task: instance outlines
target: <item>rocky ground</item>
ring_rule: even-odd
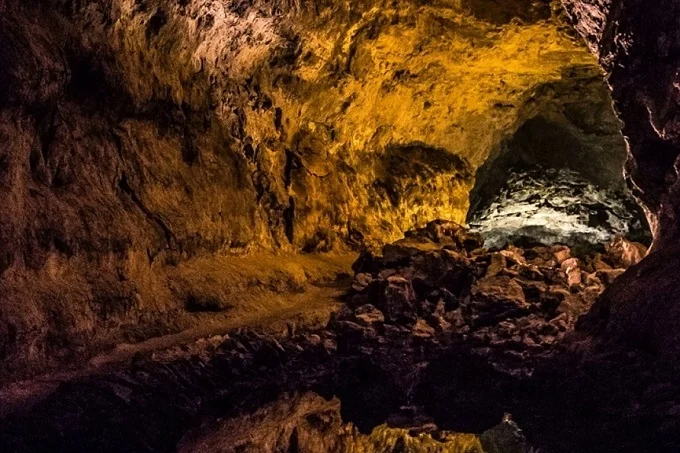
[[[641,259],[645,247],[622,239],[578,254],[565,246],[508,247],[498,250],[482,249],[479,237],[450,222],[436,221],[383,248],[381,256],[366,252],[354,263],[355,275],[343,306],[324,328],[278,335],[247,329],[204,339],[190,345],[139,355],[124,368],[64,383],[47,398],[4,418],[0,441],[3,451],[174,451],[179,443],[184,451],[322,451],[341,451],[348,434],[357,442],[404,438],[407,444],[422,435],[441,440],[453,433],[483,433],[511,414],[524,431],[522,439],[543,452],[671,451],[680,434],[680,408],[676,372],[649,361],[644,351],[605,349],[598,355],[595,343],[572,332],[579,315],[587,311],[597,296],[627,267]],[[298,413],[280,426],[275,437],[265,427],[279,416]],[[224,426],[250,427],[230,436]],[[590,349],[589,355],[578,354],[579,347]],[[328,408],[332,397],[340,403]]]

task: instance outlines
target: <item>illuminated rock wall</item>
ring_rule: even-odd
[[[598,246],[619,236],[649,243],[649,230],[643,213],[627,191],[597,187],[578,173],[565,169],[546,168],[539,166],[512,169],[506,185],[495,194],[481,210],[472,213],[469,222],[471,229],[483,235],[485,248],[502,247],[508,243],[525,244],[566,244],[570,246]]]

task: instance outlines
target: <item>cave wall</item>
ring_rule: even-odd
[[[485,208],[504,186],[508,178],[508,169],[521,169],[538,165],[548,168],[573,170],[599,188],[607,190],[619,190],[625,187],[622,171],[627,156],[625,139],[620,133],[621,123],[612,107],[610,91],[602,81],[601,73],[595,67],[579,68],[578,78],[574,76],[540,86],[536,92],[535,98],[550,97],[554,100],[549,103],[541,103],[539,109],[530,108],[530,112],[520,115],[523,120],[513,132],[499,140],[485,161],[476,171],[475,183],[470,192],[470,207],[467,220],[471,220],[478,211]]]
[[[553,2],[521,0],[500,3],[478,0],[370,2],[303,1],[119,0],[45,0],[34,2],[11,0],[0,3],[0,198],[0,374],[7,379],[90,354],[104,346],[180,330],[187,326],[178,290],[168,277],[179,264],[219,256],[275,252],[323,251],[378,244],[399,238],[404,230],[439,216],[463,222],[477,170],[521,124],[544,111],[564,111],[564,91],[600,78],[595,59],[570,32]]]
[[[680,354],[680,331],[677,327],[680,316],[680,286],[676,277],[680,264],[678,260],[679,239],[678,235],[680,147],[680,33],[677,25],[680,18],[680,4],[672,0],[562,0],[565,8],[575,26],[605,69],[616,107],[624,124],[623,133],[627,138],[629,154],[625,167],[627,182],[645,208],[654,238],[649,255],[623,275],[599,300],[590,316],[582,321],[580,328],[605,339],[624,340],[631,345],[676,361]]]
[[[680,99],[679,77],[680,57],[680,35],[677,27],[680,5],[672,0],[646,2],[635,0],[604,1],[600,0],[563,0],[564,5],[576,28],[597,56],[607,75],[617,109],[624,123],[623,132],[628,140],[630,151],[626,172],[630,186],[646,207],[655,238],[654,250],[660,244],[677,242],[678,183],[678,156],[680,152],[680,118],[678,114]]]

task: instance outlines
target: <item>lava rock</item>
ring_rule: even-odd
[[[415,323],[417,318],[416,305],[416,295],[414,290],[410,281],[405,278],[398,276],[391,276],[381,282],[381,289],[377,307],[384,313],[385,321],[394,323],[402,321]]]
[[[354,312],[356,320],[361,324],[369,326],[376,324],[382,324],[385,320],[384,314],[374,306],[370,304],[366,304],[356,309]]]
[[[627,269],[629,267],[638,263],[643,259],[647,252],[647,247],[640,243],[629,241],[620,236],[612,241],[606,248],[608,258],[613,262],[615,267]]]
[[[604,284],[608,286],[614,283],[615,280],[622,275],[626,271],[623,269],[603,269],[597,271],[596,275]]]
[[[470,322],[475,326],[492,324],[504,319],[527,315],[529,311],[529,305],[526,301],[522,287],[512,278],[505,276],[482,278],[474,284],[471,291],[470,301],[464,305],[464,313],[467,312]]]
[[[412,230],[405,234],[406,238],[421,237],[429,239],[438,244],[448,244],[452,245],[458,250],[462,250],[471,251],[482,247],[484,242],[482,236],[476,233],[473,233],[456,223],[448,220],[437,219],[428,223],[424,228]]]

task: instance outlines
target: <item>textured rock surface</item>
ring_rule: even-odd
[[[469,223],[472,229],[483,236],[487,247],[501,247],[509,241],[533,241],[547,244],[560,243],[572,246],[578,244],[597,244],[610,241],[617,236],[624,236],[636,240],[650,241],[649,230],[643,213],[627,191],[598,187],[572,170],[538,167],[511,170],[505,186],[478,211],[469,213]]]
[[[607,72],[616,106],[624,122],[624,135],[629,139],[630,155],[626,168],[630,184],[648,209],[651,226],[655,234],[655,244],[675,243],[678,238],[677,158],[680,151],[680,93],[678,89],[678,77],[680,38],[677,33],[677,20],[680,15],[680,5],[672,0],[662,0],[651,4],[640,0],[616,0],[612,1],[594,0],[564,0],[563,2],[577,29],[585,38]]]
[[[494,252],[478,247],[478,236],[451,222],[439,220],[429,223],[426,227],[407,232],[408,240],[385,245],[382,255],[363,254],[354,265],[356,274],[348,303],[355,310],[350,321],[363,320],[370,306],[373,313],[377,308],[385,314],[380,323],[407,325],[417,337],[434,338],[441,332],[455,332],[496,368],[515,374],[532,374],[532,361],[554,354],[555,347],[574,326],[579,316],[587,312],[603,290],[615,280],[631,262],[631,254],[624,254],[623,250],[638,250],[638,246],[619,237],[606,247],[589,247],[587,251],[572,250],[562,245],[536,245],[530,248],[508,246]],[[373,329],[377,323],[358,322]],[[466,250],[461,243],[476,245]],[[374,313],[371,319],[379,319]]]
[[[628,140],[630,151],[626,169],[629,185],[645,206],[654,238],[649,257],[629,270],[601,300],[589,322],[582,324],[592,332],[606,332],[615,338],[625,338],[677,360],[680,340],[676,326],[680,317],[677,303],[680,298],[680,286],[677,279],[677,258],[680,241],[679,221],[680,203],[678,178],[680,149],[680,71],[680,38],[677,25],[680,15],[680,3],[672,0],[659,0],[652,3],[640,0],[562,0],[577,29],[585,38],[607,72],[614,100],[624,124],[623,131]]]
[[[409,227],[441,216],[463,221],[475,175],[489,157],[503,154],[503,143],[533,118],[542,117],[585,144],[575,154],[602,154],[610,180],[622,156],[620,137],[595,60],[570,33],[547,1],[490,2],[473,0],[428,4],[407,0],[392,2],[244,2],[145,0],[9,2],[0,4],[0,143],[0,318],[2,373],[6,376],[80,356],[121,341],[133,341],[187,327],[181,294],[190,293],[194,281],[168,282],[173,266],[198,260],[192,275],[203,282],[215,275],[215,266],[203,258],[266,251],[321,251],[339,247],[378,244],[398,238]],[[190,301],[189,307],[225,308],[220,301]]]
[[[312,393],[289,397],[285,397],[250,414],[224,421],[214,420],[207,422],[183,439],[178,449],[180,453],[221,452],[266,452],[283,451],[326,452],[357,452],[374,453],[390,451],[426,451],[434,453],[481,453],[485,451],[479,437],[471,434],[439,432],[434,436],[426,432],[418,433],[417,429],[393,428],[383,425],[374,428],[370,434],[362,434],[351,423],[342,425],[340,401],[336,398],[328,401]],[[493,437],[497,429],[489,432],[485,437]],[[525,453],[524,449],[517,449],[517,453]]]

